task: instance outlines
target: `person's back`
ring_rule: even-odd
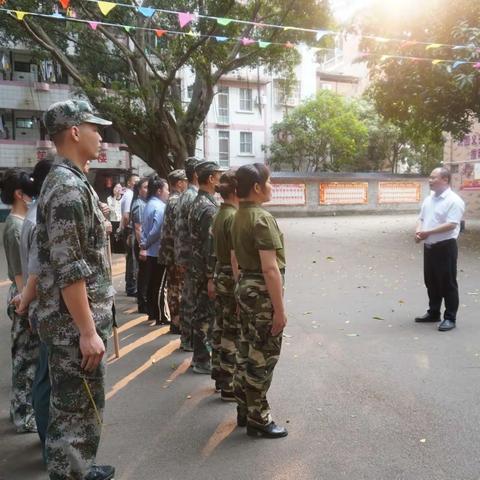
[[[177,214],[175,226],[175,239],[174,243],[175,253],[175,260],[178,265],[187,266],[191,257],[192,250],[189,226],[189,217],[193,202],[197,196],[199,190],[193,185],[189,185],[186,191],[179,196],[176,212]]]

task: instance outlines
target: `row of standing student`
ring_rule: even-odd
[[[261,206],[270,200],[272,188],[268,168],[262,164],[241,166],[236,172],[230,171],[222,173],[222,169],[214,162],[190,160],[186,164],[190,185],[186,192],[180,196],[176,204],[175,219],[175,250],[187,253],[183,258],[183,285],[180,311],[181,341],[182,348],[187,351],[193,350],[193,372],[211,374],[223,400],[237,402],[237,426],[247,427],[247,435],[274,438],[286,436],[288,432],[273,421],[266,397],[281,350],[282,333],[287,321],[283,298],[285,259],[283,238],[275,218]],[[222,196],[223,201],[219,208],[214,196],[215,191]]]

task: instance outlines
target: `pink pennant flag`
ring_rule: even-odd
[[[245,37],[241,39],[241,43],[245,46],[252,45],[250,44],[256,43],[255,40],[248,38]]]
[[[480,69],[480,61],[479,63],[475,63],[473,66],[473,68],[478,69]]]
[[[191,13],[187,12],[186,13],[180,12],[178,14],[178,19],[180,27],[183,28],[195,19],[195,15]]]
[[[100,22],[90,21],[88,23],[92,30],[96,30],[99,23]]]

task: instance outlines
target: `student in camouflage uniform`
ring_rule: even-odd
[[[221,390],[221,398],[225,401],[235,401],[233,390],[233,377],[235,369],[235,360],[240,330],[237,314],[237,305],[234,294],[235,285],[238,278],[238,267],[233,250],[231,234],[231,226],[238,207],[238,199],[236,195],[236,178],[233,170],[223,174],[220,178],[220,182],[215,191],[223,197],[223,202],[213,221],[212,230],[216,261],[214,280],[216,297],[215,302],[215,319],[212,332],[212,377],[216,382],[216,387]]]
[[[190,210],[189,225],[192,249],[192,271],[194,286],[193,339],[193,372],[203,374],[211,374],[211,333],[215,316],[213,275],[215,262],[211,229],[213,218],[218,209],[218,204],[214,197],[216,184],[218,185],[222,169],[217,163],[209,161],[204,161],[197,165],[196,169],[199,185],[199,190]]]
[[[176,211],[175,236],[174,241],[175,263],[180,267],[181,275],[181,294],[179,314],[180,318],[181,340],[181,348],[186,351],[193,351],[192,321],[193,315],[193,297],[192,254],[191,241],[188,222],[191,206],[197,195],[198,189],[198,179],[194,169],[200,160],[194,157],[189,157],[185,163],[185,171],[189,183],[188,187],[179,197]]]
[[[83,171],[87,160],[98,157],[101,141],[98,126],[112,123],[93,115],[90,105],[85,101],[70,100],[52,104],[44,115],[44,122],[50,137],[55,143],[59,157],[57,163],[46,178],[38,201],[37,224],[37,241],[39,261],[38,296],[38,323],[41,340],[47,344],[51,386],[50,416],[46,438],[47,466],[51,480],[104,480],[113,478],[114,467],[94,465],[100,438],[105,397],[105,359],[106,341],[111,333],[112,319],[113,291],[104,216],[99,207],[97,198]]]
[[[38,253],[36,239],[36,222],[38,202],[33,202],[29,209],[24,221],[20,240],[22,269],[25,285],[18,300],[16,312],[20,315],[27,315],[31,329],[38,337],[37,328],[37,309],[38,303],[36,297],[37,284],[39,268],[38,263]],[[50,382],[48,370],[48,354],[46,346],[43,342],[39,345],[36,373],[32,387],[32,401],[38,433],[42,446],[44,459],[46,462],[45,445],[45,439],[49,416],[50,388]],[[38,197],[44,180],[53,166],[53,159],[43,159],[36,164],[32,175],[34,186],[34,196]]]
[[[18,433],[37,432],[32,403],[32,388],[38,356],[39,341],[37,335],[30,330],[28,319],[28,315],[20,315],[15,312],[15,303],[11,303],[22,290],[26,279],[22,273],[21,252],[20,243],[21,231],[28,208],[34,194],[34,185],[27,172],[15,169],[6,172],[1,187],[1,202],[13,206],[4,224],[3,241],[7,263],[9,280],[11,281],[7,299],[8,315],[11,321],[11,343],[12,377],[10,412],[10,417]]]
[[[234,382],[234,390],[238,405],[238,413],[237,422],[239,426],[247,426],[247,435],[274,438],[287,436],[286,429],[275,424],[271,418],[270,409],[266,396],[271,383],[274,369],[280,354],[283,330],[287,322],[283,299],[283,281],[285,262],[283,236],[274,217],[260,206],[271,199],[270,173],[265,165],[259,163],[240,167],[236,172],[237,182],[237,194],[240,200],[240,205],[232,224],[232,241],[240,272],[236,293],[239,306],[241,329],[241,337],[238,348],[237,367]]]
[[[176,334],[180,334],[179,310],[180,300],[180,284],[181,274],[178,267],[175,263],[174,247],[176,212],[176,208],[180,195],[186,190],[188,181],[184,170],[174,170],[168,175],[168,179],[170,186],[170,196],[167,203],[164,215],[164,222],[162,228],[161,239],[158,260],[159,264],[165,265],[167,269],[167,300],[170,312],[171,321],[170,332]]]

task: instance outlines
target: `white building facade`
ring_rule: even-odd
[[[198,139],[196,155],[219,162],[222,166],[233,167],[255,162],[266,162],[268,158],[267,146],[271,143],[271,126],[301,102],[313,97],[319,89],[326,88],[348,95],[360,95],[365,88],[366,70],[352,64],[359,43],[351,39],[327,55],[319,55],[318,50],[299,47],[302,60],[295,70],[295,79],[286,90],[284,79],[275,76],[262,69],[243,69],[224,76],[216,86],[215,97]],[[0,47],[0,170],[11,167],[31,168],[53,148],[40,122],[43,113],[50,104],[69,98],[75,93],[71,80],[63,74],[60,66],[49,62],[42,62],[39,67],[27,49]],[[109,188],[130,169],[143,174],[151,171],[141,160],[129,154],[128,150],[114,130],[108,129],[100,158],[92,163],[91,168],[103,172],[105,188]],[[188,103],[194,76],[186,69],[179,74],[182,90],[183,102]]]

